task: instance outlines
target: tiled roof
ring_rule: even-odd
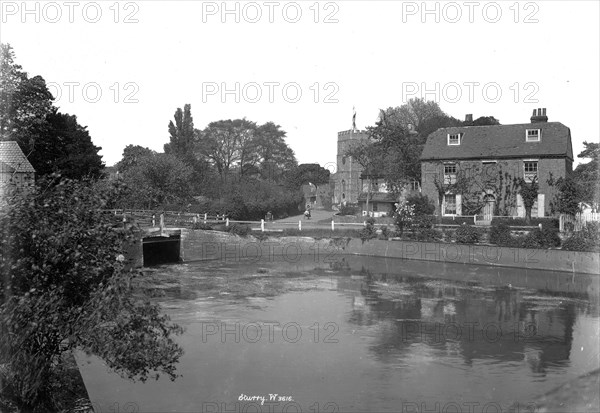
[[[13,173],[15,172],[15,168],[12,167],[8,164],[0,160],[0,172],[3,173]]]
[[[35,170],[24,154],[16,141],[0,141],[0,161],[8,165],[16,170],[16,172],[35,172]]]
[[[488,159],[522,157],[552,157],[559,156],[573,159],[573,155],[571,143],[570,129],[559,122],[539,122],[534,123],[507,125],[456,127],[438,129],[429,136],[421,156],[421,160],[481,159]],[[539,142],[526,142],[526,129],[541,129],[541,138]],[[458,133],[463,133],[460,145],[448,145],[447,135]]]

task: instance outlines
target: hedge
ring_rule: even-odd
[[[525,218],[499,217],[493,217],[491,224],[492,226],[504,223],[512,227],[517,226],[539,226],[541,223],[543,228],[552,228],[559,229],[559,219],[550,217],[544,218],[531,218],[529,225]]]

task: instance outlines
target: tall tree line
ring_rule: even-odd
[[[210,122],[203,130],[195,128],[190,104],[186,104],[181,108],[177,108],[167,127],[169,140],[164,146],[164,154],[156,153],[148,148],[131,145],[125,148],[122,159],[117,165],[117,169],[124,175],[130,189],[129,204],[136,203],[140,206],[151,207],[167,203],[191,206],[201,203],[197,207],[242,218],[259,218],[269,211],[283,215],[294,213],[302,202],[300,173],[293,150],[285,143],[286,132],[274,122],[259,124],[247,119],[229,119]],[[161,171],[162,176],[156,174]]]
[[[59,171],[65,177],[77,179],[87,176],[100,177],[104,166],[98,153],[101,148],[94,145],[86,127],[79,124],[76,116],[62,113],[52,104],[54,99],[41,75],[30,77],[15,61],[15,54],[10,44],[0,44],[0,140],[17,142],[36,170],[38,177]]]

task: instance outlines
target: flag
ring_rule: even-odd
[[[356,113],[354,105],[353,107],[353,121],[352,119],[353,126],[353,130],[356,130]]]

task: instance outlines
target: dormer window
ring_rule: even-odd
[[[541,131],[540,129],[527,129],[526,132],[526,142],[536,142],[540,141]]]
[[[458,133],[454,134],[448,134],[448,145],[460,145],[461,141],[462,133]]]

